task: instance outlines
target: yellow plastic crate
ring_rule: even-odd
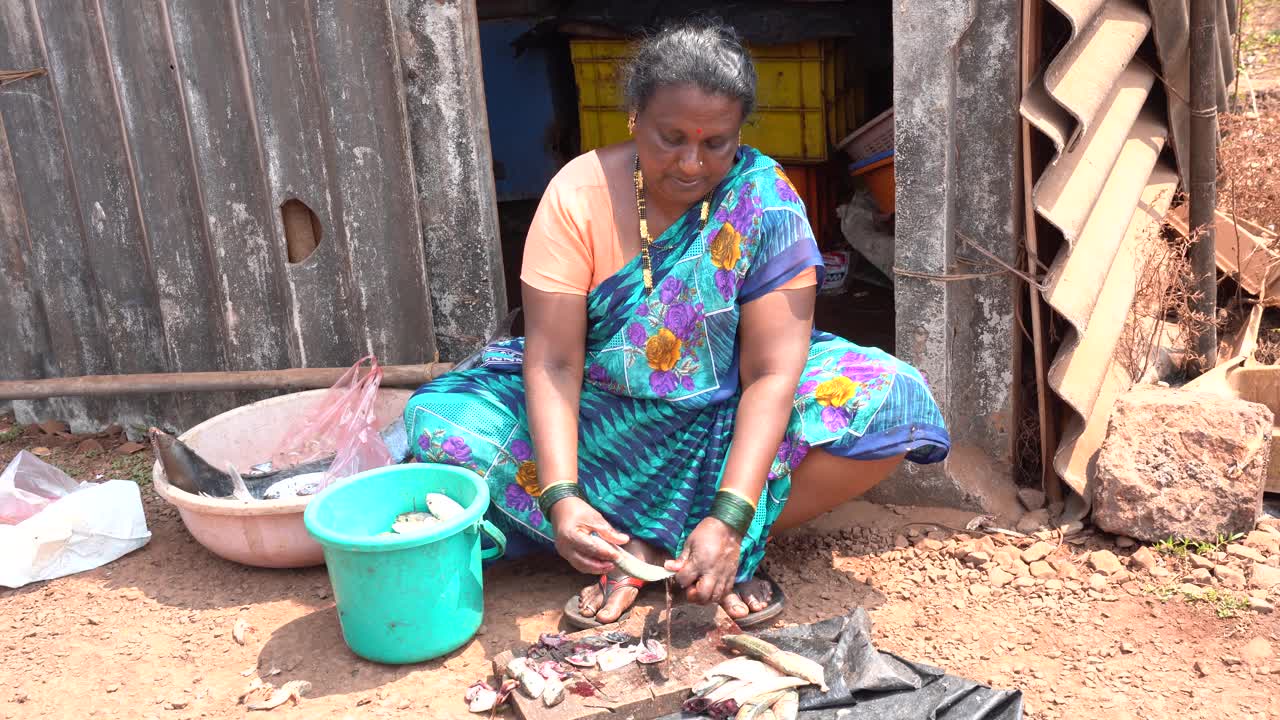
[[[857,103],[853,95],[847,92],[841,55],[830,42],[817,41],[791,45],[749,47],[758,74],[757,107],[743,128],[743,141],[782,162],[815,162],[827,160],[828,139],[844,137],[848,132]],[[570,44],[579,96],[580,145],[583,152],[626,140],[628,135],[620,70],[631,55],[631,42],[612,40],[573,40]]]

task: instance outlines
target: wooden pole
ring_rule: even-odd
[[[142,394],[271,390],[296,391],[331,387],[350,367],[337,368],[312,368],[260,371],[168,373],[89,376],[24,380],[0,381],[0,400],[30,400],[69,396],[116,396]],[[454,366],[450,363],[432,363],[419,365],[382,366],[382,387],[415,387],[443,375]]]
[[[1193,345],[1198,361],[1193,369],[1197,376],[1215,367],[1217,363],[1217,343],[1216,322],[1217,274],[1215,244],[1215,216],[1217,160],[1217,107],[1218,49],[1215,24],[1219,3],[1215,0],[1190,0],[1190,71],[1191,75],[1190,194],[1189,222],[1193,244],[1190,250],[1192,269],[1198,294],[1193,306],[1197,316],[1193,324]]]

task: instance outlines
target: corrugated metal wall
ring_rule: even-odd
[[[386,364],[431,361],[436,347],[395,28],[387,4],[285,0],[10,0],[0,3],[0,69],[46,69],[46,74],[0,87],[0,378],[95,374],[348,365],[370,351]],[[248,398],[201,395],[115,401],[66,401],[17,407],[21,415],[50,415],[70,420],[74,427],[161,420],[182,427]],[[321,236],[316,252],[300,262],[289,262],[281,205],[295,198],[314,210]]]
[[[1045,167],[1036,169],[1031,194],[1035,216],[1027,218],[1030,253],[1049,266],[1041,296],[1068,330],[1057,346],[1049,345],[1048,385],[1067,410],[1052,465],[1057,475],[1087,503],[1092,462],[1103,440],[1113,404],[1134,382],[1115,352],[1132,309],[1143,259],[1160,253],[1158,230],[1179,186],[1178,168],[1187,166],[1189,110],[1189,27],[1186,2],[1125,0],[1050,0],[1030,9],[1040,15],[1024,42],[1045,42],[1049,53],[1026,89],[1021,108],[1023,117],[1053,144],[1053,158]],[[1231,36],[1236,18],[1236,0],[1220,2],[1218,25],[1221,53],[1218,70],[1220,107],[1225,103],[1225,87],[1232,79]],[[1069,30],[1065,39],[1046,36],[1053,20],[1064,20]],[[1036,238],[1037,217],[1050,232]],[[1046,256],[1045,248],[1058,247],[1055,256]]]

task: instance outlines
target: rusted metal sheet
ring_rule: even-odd
[[[73,0],[0,2],[0,68],[48,70],[0,89],[0,344],[4,378],[347,366],[371,351],[384,365],[420,363],[438,358],[432,297],[451,336],[484,335],[503,305],[501,267],[485,255],[465,274],[454,266],[476,260],[470,234],[485,222],[458,224],[459,212],[441,213],[431,234],[418,219],[423,194],[409,138],[413,106],[406,104],[396,25],[409,22],[385,2],[369,4],[284,0]],[[78,431],[113,422],[160,422],[179,429],[256,396],[245,392],[115,400],[70,398],[14,404],[22,420],[63,417]],[[309,256],[291,263],[282,204],[295,199],[313,211],[321,240]],[[443,68],[471,61],[476,28],[465,24],[432,51]],[[428,282],[428,255],[453,268],[446,277],[477,281],[433,290]],[[459,159],[443,156],[428,158],[439,177],[480,176]],[[476,126],[474,108],[462,103],[450,114],[413,122]],[[471,218],[493,212],[491,192],[471,193]],[[435,78],[415,77],[419,92],[439,94]],[[420,43],[434,43],[434,29],[423,26]],[[482,159],[488,148],[484,141],[471,154]],[[423,248],[428,237],[442,246]]]
[[[1069,39],[1053,56],[1043,60],[1044,68],[1026,90],[1021,105],[1022,116],[1052,144],[1055,154],[1047,164],[1034,170],[1033,211],[1061,234],[1060,247],[1050,265],[1040,296],[1065,325],[1066,333],[1054,351],[1046,382],[1066,412],[1053,463],[1057,475],[1075,492],[1077,511],[1088,510],[1091,464],[1100,446],[1115,399],[1134,383],[1116,353],[1126,321],[1134,311],[1138,279],[1144,260],[1158,250],[1158,230],[1178,187],[1178,171],[1161,152],[1171,143],[1179,163],[1186,158],[1179,110],[1174,112],[1175,97],[1187,93],[1169,73],[1184,73],[1187,29],[1185,4],[1130,0],[1049,0],[1041,5],[1044,14],[1060,13],[1072,30]],[[1150,66],[1139,51],[1152,32],[1161,51],[1159,66]],[[1170,80],[1169,105],[1155,101],[1155,83]],[[1234,14],[1235,2],[1223,2],[1219,12]],[[1235,20],[1223,17],[1220,24],[1223,29]],[[1037,242],[1042,249],[1047,242],[1042,232]]]

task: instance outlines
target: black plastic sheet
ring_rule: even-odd
[[[800,719],[813,720],[1019,720],[1022,716],[1022,693],[1018,690],[999,690],[948,674],[944,670],[877,650],[871,642],[871,620],[862,608],[856,608],[846,616],[755,634],[780,648],[805,656],[822,664],[829,690],[825,693],[811,686],[800,692]],[[672,715],[660,720],[675,720],[696,716]]]

